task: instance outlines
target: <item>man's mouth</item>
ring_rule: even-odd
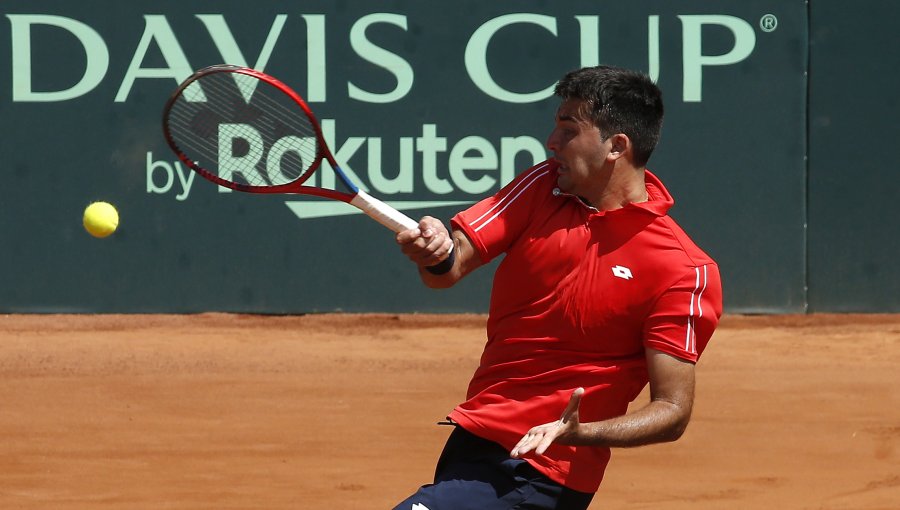
[[[556,168],[557,173],[563,173],[567,171],[568,170],[564,163],[558,158],[554,156],[553,160],[556,164],[557,166],[557,170]]]

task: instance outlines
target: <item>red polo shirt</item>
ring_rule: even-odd
[[[584,423],[623,415],[648,381],[644,348],[650,347],[695,363],[711,336],[723,309],[718,265],[695,245],[667,213],[674,200],[654,174],[646,173],[649,201],[601,212],[556,189],[556,164],[550,160],[527,170],[497,193],[453,217],[452,225],[466,234],[485,263],[505,253],[494,277],[485,345],[480,364],[469,385],[467,399],[449,415],[468,431],[511,449],[531,427],[558,419],[575,388],[586,388],[579,415]],[[543,456],[526,458],[532,465],[552,479],[577,491],[596,492],[611,454],[607,448],[554,445]]]

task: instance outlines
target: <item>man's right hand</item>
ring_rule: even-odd
[[[419,222],[418,228],[403,231],[397,234],[396,239],[402,251],[409,259],[420,267],[434,266],[446,259],[453,247],[453,241],[447,229],[440,220],[426,215]]]

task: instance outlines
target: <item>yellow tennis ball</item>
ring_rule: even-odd
[[[117,229],[119,221],[119,216],[117,211],[114,206],[106,202],[93,202],[85,209],[83,217],[83,224],[88,233],[97,238],[104,238],[112,234]]]

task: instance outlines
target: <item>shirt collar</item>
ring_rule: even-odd
[[[648,170],[645,170],[645,181],[648,194],[648,200],[644,202],[627,204],[623,209],[636,208],[643,209],[657,216],[665,216],[670,208],[674,205],[674,199],[658,177]]]
[[[624,211],[638,209],[646,211],[656,216],[665,216],[670,208],[674,205],[674,200],[659,178],[649,170],[645,170],[645,182],[648,195],[648,201],[637,203],[630,203],[620,209],[613,211],[601,211],[594,207],[587,204],[577,196],[560,191],[559,188],[553,187],[553,194],[557,196],[562,196],[569,197],[588,210],[593,214],[603,215],[617,211]]]

